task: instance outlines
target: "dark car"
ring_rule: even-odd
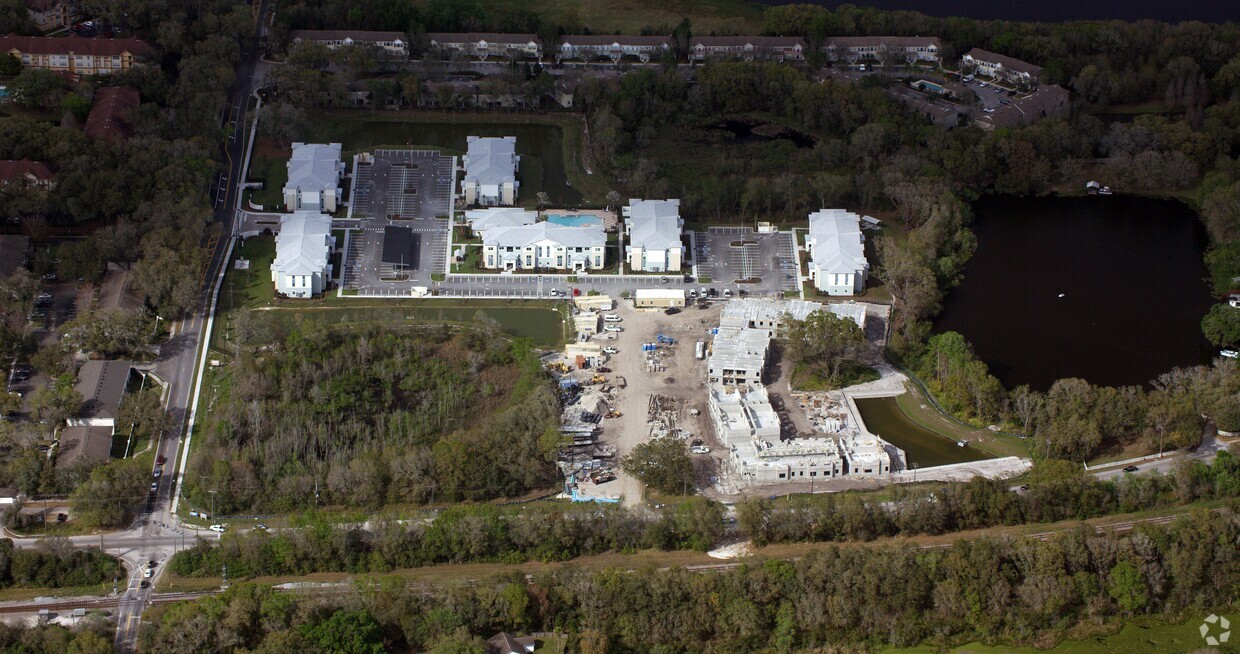
[[[155,463],[162,466],[166,461],[167,460],[165,456],[161,455],[160,455],[156,458]]]
[[[1130,465],[1123,468],[1123,472],[1128,473],[1133,473],[1138,471],[1140,469],[1134,465]]]
[[[156,561],[152,560],[148,560],[148,567],[151,568],[155,568],[157,565]]]
[[[149,588],[150,586],[150,582],[143,579],[140,583],[140,588],[145,589]]]
[[[611,373],[612,371],[613,370],[607,367],[599,367],[595,369],[597,372],[605,374],[607,373]]]
[[[681,312],[680,308],[674,307],[670,307],[665,310],[665,315],[675,315]]]

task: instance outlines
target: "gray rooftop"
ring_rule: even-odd
[[[712,343],[708,367],[713,370],[718,369],[759,371],[764,367],[766,354],[772,334],[769,330],[744,327],[734,327],[720,326]]]
[[[281,228],[276,237],[276,256],[270,269],[289,275],[309,275],[323,272],[327,265],[329,250],[327,238],[331,230],[331,218],[314,210],[301,210],[281,218]]]
[[[812,265],[825,274],[832,273],[857,272],[868,268],[859,224],[860,215],[841,209],[824,209],[809,215],[809,238],[812,245]]]
[[[287,165],[288,171],[288,180],[284,188],[305,191],[335,190],[339,182],[341,166],[341,143],[321,144],[293,143],[292,154]]]
[[[630,244],[648,250],[662,250],[677,249],[681,247],[681,230],[683,223],[679,215],[679,199],[659,200],[650,200],[630,199],[629,206],[625,208],[626,221],[630,236]]]
[[[482,209],[465,211],[465,219],[473,231],[484,234],[490,230],[503,227],[510,227],[534,224],[537,220],[537,212],[529,211],[516,207],[490,207]]]
[[[129,361],[115,361],[89,360],[84,363],[78,371],[75,389],[83,398],[84,402],[80,413],[82,418],[88,419],[93,418],[114,419],[127,385],[131,365]]]
[[[60,433],[56,464],[57,468],[67,466],[81,459],[90,459],[105,462],[110,459],[112,442],[113,428],[102,426],[71,426],[63,429]]]
[[[566,226],[545,222],[535,224],[495,228],[487,231],[484,237],[484,245],[502,247],[522,247],[543,241],[548,241],[568,247],[586,247],[605,246],[606,236],[601,226]]]
[[[468,136],[467,141],[467,152],[465,156],[465,181],[488,185],[497,185],[514,182],[517,163],[517,157],[515,153],[516,136],[494,137]]]

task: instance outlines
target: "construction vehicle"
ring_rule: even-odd
[[[606,382],[607,380],[605,376],[596,374],[590,379],[588,383],[592,385],[594,384],[598,384]]]
[[[611,410],[605,414],[604,418],[618,418],[622,416],[622,412],[614,410]]]
[[[671,337],[661,334],[657,334],[657,340],[659,344],[663,344],[670,345],[675,344],[675,340]]]

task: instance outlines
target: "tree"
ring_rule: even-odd
[[[89,353],[98,353],[108,357],[126,356],[131,357],[138,353],[150,341],[153,330],[153,318],[143,310],[128,310],[119,309],[104,311],[83,313],[62,327],[64,335],[64,342]]]
[[[1108,593],[1126,614],[1134,614],[1143,612],[1148,599],[1148,590],[1138,567],[1128,560],[1123,560],[1116,564],[1110,571],[1110,581]]]
[[[301,107],[279,101],[264,104],[260,110],[259,131],[267,136],[271,137],[282,148],[302,138],[308,126],[308,119],[306,111]]]
[[[811,313],[805,320],[794,320],[787,316],[783,321],[784,338],[787,344],[787,356],[797,367],[811,374],[823,377],[831,384],[836,384],[840,379],[841,372],[858,363],[866,349],[867,343],[864,333],[858,325],[850,319],[840,317],[829,311],[823,310]]]
[[[621,468],[650,487],[668,494],[682,494],[695,485],[693,466],[684,442],[676,438],[664,437],[655,439],[637,446],[621,460]]]
[[[74,387],[73,377],[69,375],[63,375],[55,380],[54,384],[36,389],[30,396],[30,404],[32,412],[42,421],[53,427],[67,419],[76,416],[81,409],[84,398]]]
[[[73,493],[74,509],[83,523],[95,527],[119,527],[124,525],[129,510],[141,502],[145,495],[149,475],[146,464],[134,459],[122,459],[100,466],[93,470],[88,480]]]
[[[382,629],[371,614],[364,610],[351,611],[337,610],[328,618],[316,624],[305,625],[301,629],[302,636],[318,651],[345,654],[383,654],[386,650],[383,644]]]
[[[1240,309],[1234,308],[1227,304],[1215,304],[1202,320],[1201,324],[1203,333],[1210,342],[1218,346],[1226,346],[1240,342]]]
[[[21,61],[17,58],[10,54],[6,53],[0,57],[0,75],[9,76],[14,76],[19,74],[22,69]]]
[[[63,96],[67,93],[68,84],[65,78],[50,70],[35,68],[22,69],[19,75],[8,83],[10,91],[17,102],[24,106],[36,108],[49,109],[58,107]]]

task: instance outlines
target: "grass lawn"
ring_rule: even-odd
[[[1158,654],[1169,652],[1212,651],[1208,649],[1198,630],[1203,614],[1199,617],[1195,616],[1180,625],[1150,617],[1135,617],[1120,623],[1114,623],[1098,627],[1096,634],[1069,634],[1070,639],[1048,649],[1002,645],[985,645],[974,642],[948,650],[933,647],[893,648],[882,651],[887,654],[926,654],[947,652],[953,654]],[[1225,614],[1234,625],[1240,614]]]
[[[971,446],[996,456],[1009,456],[1028,457],[1029,453],[1025,439],[995,433],[985,428],[964,427],[938,412],[926,399],[916,384],[906,384],[907,392],[896,396],[896,403],[910,421],[926,429],[943,435],[954,440],[968,440]]]
[[[287,158],[269,158],[256,156],[252,158],[248,174],[248,181],[264,181],[264,188],[251,190],[251,201],[269,211],[277,209],[283,202],[283,188],[287,180]]]
[[[805,369],[805,366],[798,365],[794,370],[791,377],[791,387],[797,391],[828,391],[878,380],[881,376],[877,370],[868,366],[850,366],[840,372],[839,379],[835,384],[818,374]]]
[[[482,246],[465,246],[465,255],[464,260],[460,263],[452,263],[452,271],[455,273],[475,273],[479,272],[482,259]],[[459,244],[454,242],[454,251],[459,248],[455,247]]]

